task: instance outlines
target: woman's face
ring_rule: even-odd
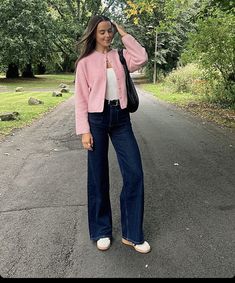
[[[114,35],[112,26],[111,22],[107,21],[103,21],[99,23],[96,30],[96,47],[106,48],[109,47],[112,41]]]

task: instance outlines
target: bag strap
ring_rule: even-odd
[[[125,70],[129,73],[129,72],[125,58],[123,54],[123,49],[118,49],[118,53],[119,55],[120,61],[124,67]]]

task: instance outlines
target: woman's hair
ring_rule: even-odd
[[[98,24],[103,21],[107,21],[111,22],[111,21],[108,17],[100,15],[95,15],[97,16],[94,16],[90,19],[87,27],[85,30],[83,35],[81,39],[77,44],[78,47],[80,47],[80,55],[76,61],[75,66],[76,66],[79,61],[83,58],[87,56],[92,53],[96,46],[96,40],[95,35]]]

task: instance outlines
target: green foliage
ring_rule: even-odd
[[[53,23],[58,35],[54,43],[56,46],[61,59],[61,64],[58,66],[64,71],[74,71],[74,63],[78,56],[76,48],[76,43],[81,37],[86,27],[89,20],[92,15],[105,13],[110,5],[115,4],[119,1],[105,0],[106,1],[97,0],[99,1],[87,0],[71,0],[67,1],[61,0],[47,0],[50,12],[53,18]],[[49,66],[52,68],[55,66]]]
[[[195,14],[197,13],[198,7],[193,0],[165,0],[149,1],[152,5],[147,14],[147,10],[143,13],[139,13],[138,9],[136,8],[137,13],[135,13],[134,7],[143,7],[143,2],[147,3],[147,1],[139,1],[127,1],[127,3],[132,2],[128,11],[132,11],[133,16],[129,20],[134,22],[137,17],[139,23],[133,26],[134,34],[143,43],[147,50],[149,55],[149,60],[147,70],[150,77],[152,77],[154,57],[155,53],[155,44],[156,32],[157,34],[157,54],[156,58],[158,74],[158,79],[160,74],[166,74],[176,67],[184,45],[187,39],[187,33],[193,29]]]
[[[38,1],[28,0],[15,1],[13,0],[1,0],[0,11],[0,35],[1,39],[0,44],[0,57],[1,65],[7,66],[10,63],[15,63],[19,68],[24,68],[26,64],[36,64],[42,61],[48,60],[53,52],[54,46],[52,42],[54,38],[54,32],[52,29],[52,20],[47,8],[47,4],[45,0]]]
[[[218,10],[226,12],[233,13],[235,8],[235,4],[234,0],[219,0],[221,1],[215,0],[200,0],[199,2],[200,6],[200,10],[197,16],[199,17],[197,18],[206,18],[209,16],[213,15],[214,12]]]
[[[225,81],[215,80],[211,80],[210,83],[211,90],[210,95],[207,96],[208,101],[218,104],[222,107],[227,108],[231,108],[235,109],[235,82],[231,82],[229,85],[224,82]]]
[[[185,51],[181,58],[185,62],[190,62],[197,61],[203,68],[206,72],[206,76],[214,90],[214,94],[218,101],[231,103],[235,103],[235,94],[234,90],[235,76],[235,17],[233,13],[224,12],[218,9],[205,19],[199,19],[196,33],[191,34]]]
[[[196,64],[188,64],[188,65],[178,68],[170,73],[165,79],[164,81],[169,88],[170,88],[172,92],[188,92],[197,95],[205,95],[207,92],[208,83],[207,82],[204,78],[202,69],[201,71]]]
[[[70,1],[58,0],[1,0],[0,9],[0,34],[1,38],[0,45],[0,70],[5,71],[9,63],[15,63],[21,70],[28,64],[32,64],[36,68],[39,63],[45,66],[50,70],[57,70],[70,71],[74,69],[74,63],[77,57],[76,48],[76,42],[82,34],[91,15],[107,12],[107,8],[118,1],[106,0],[103,5],[101,0],[97,1],[87,0],[68,0]]]

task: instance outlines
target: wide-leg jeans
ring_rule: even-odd
[[[140,153],[136,139],[132,130],[130,115],[127,109],[121,109],[120,106],[111,105],[105,100],[103,113],[88,113],[88,118],[92,135],[94,140],[93,151],[88,151],[88,218],[90,238],[94,241],[104,237],[112,237],[112,214],[110,200],[109,167],[108,157],[109,139],[110,138],[114,147],[117,157],[123,181],[123,185],[120,197],[121,223],[122,233],[122,237],[136,244],[140,244],[144,242],[143,229],[144,197],[144,185],[142,165]]]

